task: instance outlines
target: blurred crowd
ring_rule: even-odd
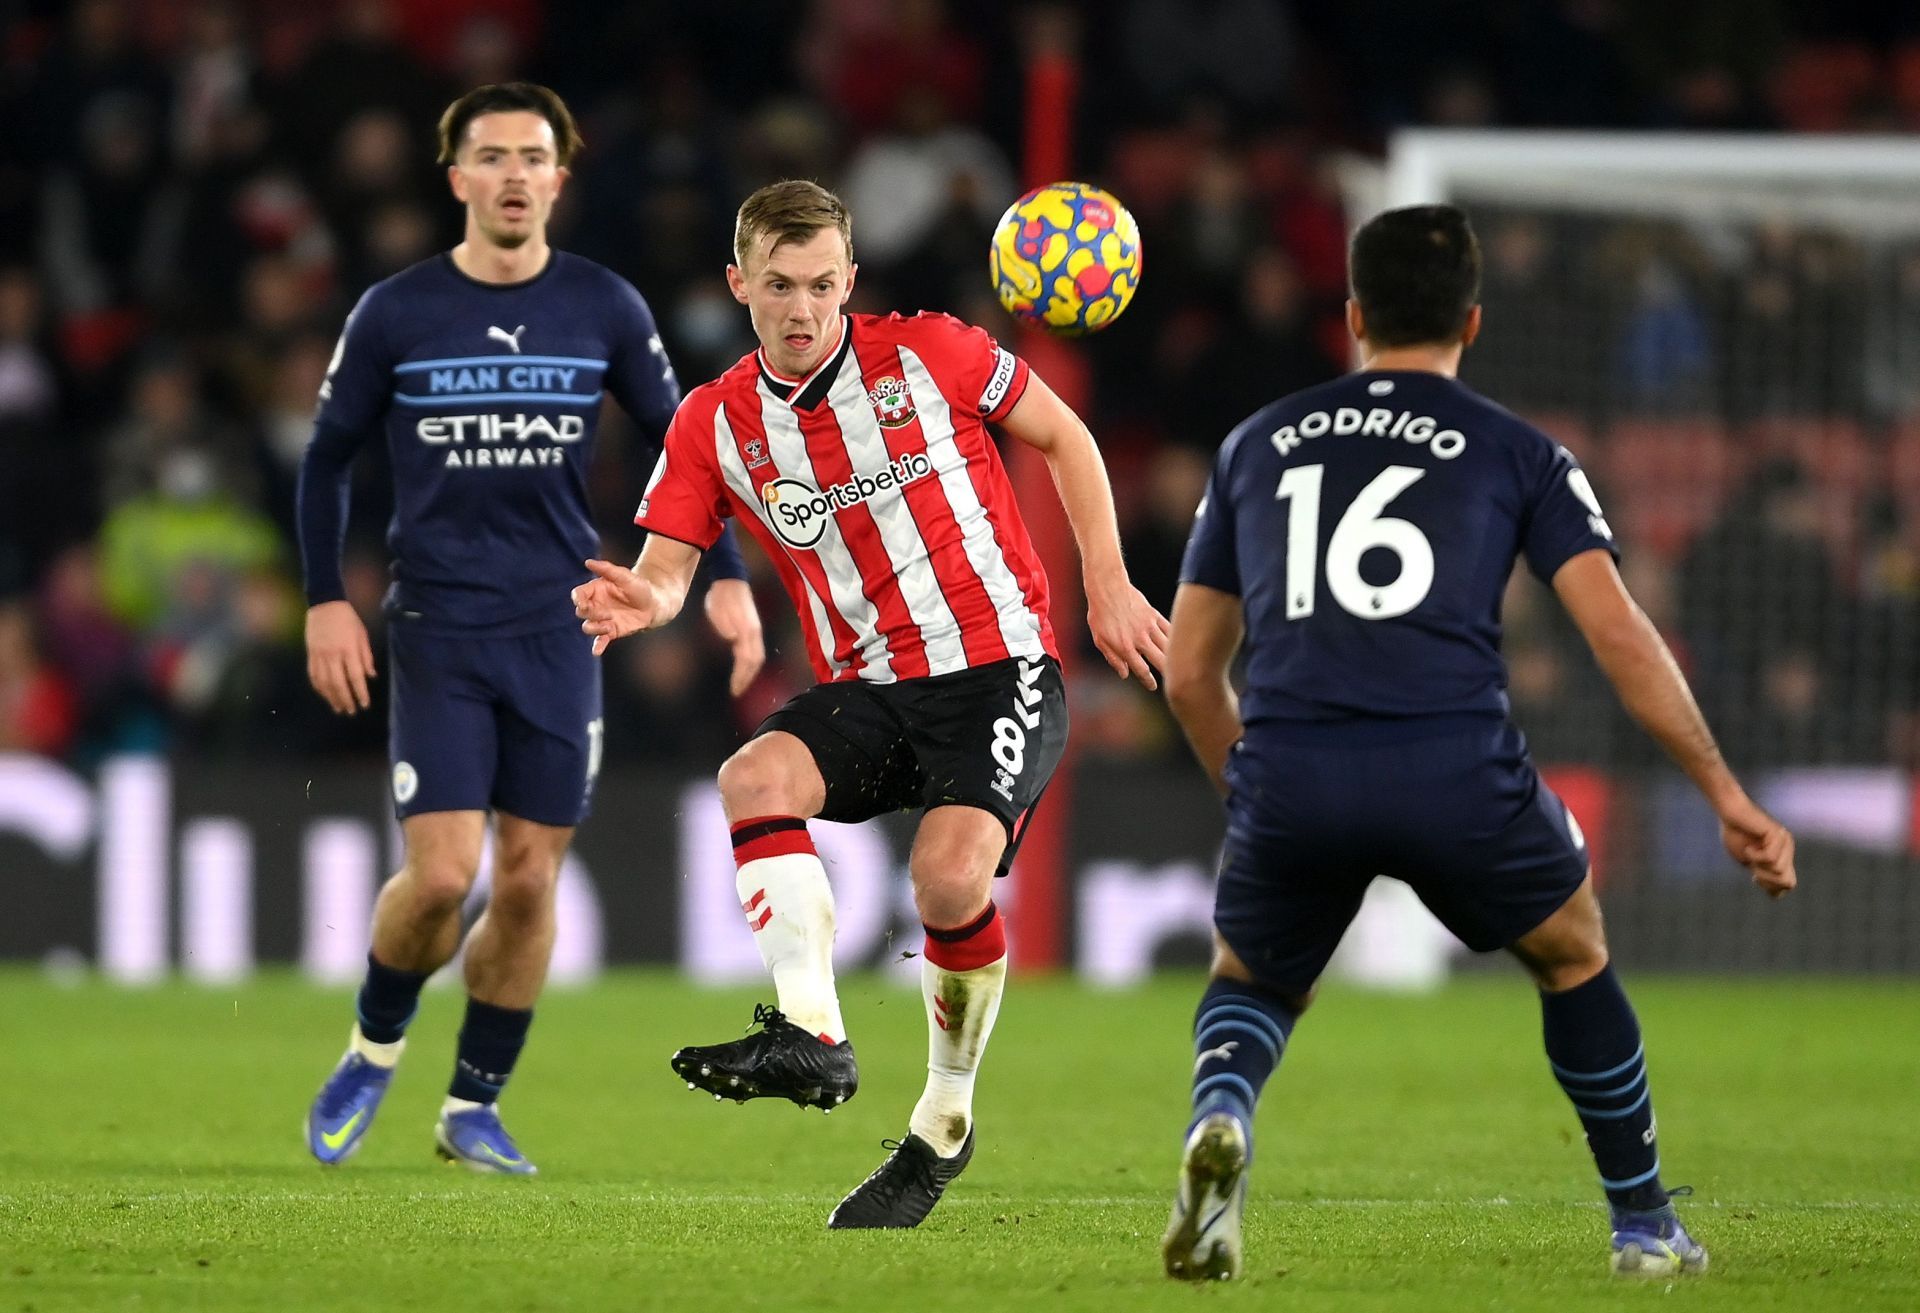
[[[1464,377],[1536,421],[1580,456],[1625,550],[1624,573],[1676,649],[1731,757],[1755,765],[1895,762],[1920,767],[1920,370],[1920,228],[1874,242],[1810,224],[1723,220],[1697,232],[1681,222],[1617,219],[1482,207],[1478,212],[1486,254],[1484,336],[1468,356]],[[1540,591],[1515,587],[1507,614],[1515,707],[1544,755],[1560,760],[1615,761],[1639,742],[1582,668],[1578,640]]]
[[[1900,131],[1920,127],[1920,9],[1868,3],[1398,0],[1120,0],[1083,4],[972,0],[742,0],[723,6],[546,0],[13,0],[0,8],[0,540],[0,744],[87,764],[112,751],[149,748],[243,754],[379,752],[383,717],[334,718],[307,689],[293,524],[293,480],[344,312],[368,285],[458,240],[460,216],[430,155],[438,111],[465,87],[521,76],[549,83],[572,103],[588,142],[556,221],[556,243],[619,270],[650,298],[684,384],[710,379],[752,345],[747,322],[720,279],[738,199],[775,176],[816,177],[842,190],[856,215],[857,309],[942,309],[1010,334],[985,280],[987,233],[1020,184],[1024,63],[1034,49],[1070,44],[1082,56],[1075,166],[1128,201],[1151,249],[1150,271],[1128,316],[1081,349],[1092,370],[1089,415],[1112,465],[1135,577],[1164,608],[1213,447],[1263,402],[1346,368],[1341,151],[1372,151],[1404,124]],[[1465,376],[1549,427],[1585,458],[1624,543],[1631,580],[1696,674],[1735,756],[1780,761],[1920,762],[1920,247],[1876,246],[1764,222],[1708,243],[1678,225],[1487,209],[1487,333]],[[782,597],[764,581],[775,660],[748,700],[729,706],[720,651],[694,621],[614,650],[607,684],[611,760],[706,763],[809,676]],[[1638,753],[1540,590],[1516,587],[1509,609],[1515,704],[1545,758],[1623,763]],[[1180,751],[1159,705],[1080,659],[1073,684],[1080,750],[1132,758]],[[610,555],[638,547],[629,522],[652,455],[615,411],[604,425],[593,490]],[[371,450],[357,471],[347,575],[353,600],[374,620],[385,581],[386,466]]]

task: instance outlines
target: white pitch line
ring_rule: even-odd
[[[383,1194],[360,1196],[345,1188],[337,1191],[242,1192],[191,1190],[121,1194],[109,1190],[100,1192],[101,1203],[138,1202],[148,1203],[229,1202],[250,1206],[265,1203],[445,1202],[464,1207],[472,1201],[469,1194],[440,1191],[413,1191],[403,1195]],[[1258,1207],[1276,1209],[1325,1208],[1446,1210],[1507,1208],[1599,1210],[1607,1205],[1598,1201],[1518,1201],[1501,1198],[1452,1200],[1368,1198],[1255,1199]],[[645,1193],[579,1196],[555,1192],[552,1196],[523,1195],[514,1202],[696,1205],[701,1206],[805,1206],[833,1202],[826,1194]],[[1008,1196],[956,1198],[944,1201],[943,1210],[1095,1209],[1166,1205],[1168,1194],[1120,1196]],[[1920,1201],[1825,1201],[1763,1202],[1682,1198],[1682,1209],[1811,1211],[1920,1212]],[[0,1194],[0,1207],[44,1205],[55,1198],[71,1203],[72,1193],[38,1195]]]

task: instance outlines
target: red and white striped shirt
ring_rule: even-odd
[[[665,437],[662,454],[635,517],[640,527],[705,549],[718,537],[723,516],[735,515],[767,551],[802,618],[812,665],[822,682],[853,679],[881,682],[943,674],[1012,657],[1058,655],[1048,617],[1048,586],[986,423],[1004,419],[1026,389],[1029,367],[980,330],[943,314],[873,316],[843,315],[840,345],[807,378],[795,381],[773,375],[758,350],[683,400]]]

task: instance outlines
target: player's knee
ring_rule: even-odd
[[[1516,953],[1539,988],[1551,992],[1561,992],[1584,984],[1605,969],[1610,958],[1604,938],[1596,926],[1570,926],[1551,936],[1534,936]]]
[[[1560,992],[1584,984],[1606,968],[1609,958],[1603,918],[1589,878],[1560,908],[1534,929],[1510,946],[1510,950],[1522,963],[1539,988],[1551,992]]]
[[[915,883],[916,909],[925,925],[943,929],[965,926],[980,917],[990,901],[990,890],[958,880],[949,879],[927,884]]]
[[[925,924],[941,927],[962,925],[979,915],[990,899],[996,855],[978,851],[976,846],[958,842],[924,843],[917,843],[909,866],[917,908]]]
[[[1605,969],[1609,960],[1604,945],[1596,945],[1551,961],[1528,962],[1527,966],[1537,985],[1543,990],[1557,993],[1575,988],[1592,979]]]
[[[736,821],[751,817],[795,814],[800,808],[792,771],[766,739],[757,739],[748,743],[726,760],[718,774],[718,786],[727,815]]]
[[[442,916],[459,909],[470,892],[477,874],[477,861],[468,862],[456,855],[441,855],[409,859],[406,873],[412,890],[414,906],[421,915],[428,917]]]
[[[533,920],[542,915],[554,896],[558,875],[558,863],[546,855],[527,853],[517,861],[504,860],[497,863],[489,896],[489,913],[497,917],[512,920]]]

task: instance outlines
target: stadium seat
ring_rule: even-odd
[[[1891,87],[1892,98],[1910,128],[1920,128],[1920,40],[1899,46],[1890,56]]]
[[[1716,419],[1631,419],[1616,421],[1609,430],[1599,471],[1612,497],[1607,509],[1617,531],[1628,544],[1644,546],[1669,559],[1676,558],[1697,535],[1712,523],[1748,464]]]
[[[1892,432],[1887,451],[1886,482],[1896,499],[1916,513],[1920,513],[1920,416],[1901,422]]]
[[[1788,128],[1807,132],[1831,132],[1848,128],[1855,107],[1881,82],[1881,70],[1873,52],[1865,45],[1853,43],[1823,43],[1803,46],[1788,53],[1774,72],[1769,85],[1769,98],[1774,111]]]
[[[1822,508],[1822,536],[1836,563],[1853,562],[1858,551],[1862,507],[1885,476],[1885,461],[1856,421],[1826,417],[1778,417],[1756,420],[1741,430],[1737,443],[1750,461],[1792,460],[1817,488]]]
[[[1200,150],[1190,134],[1178,129],[1135,129],[1116,139],[1110,150],[1110,167],[1115,191],[1127,198],[1129,208],[1137,213],[1156,213],[1168,208],[1186,193]]]
[[[1874,450],[1856,421],[1826,417],[1773,416],[1753,421],[1741,428],[1736,441],[1749,460],[1790,459],[1802,465],[1810,476],[1822,484],[1858,493],[1874,480],[1877,464]]]

